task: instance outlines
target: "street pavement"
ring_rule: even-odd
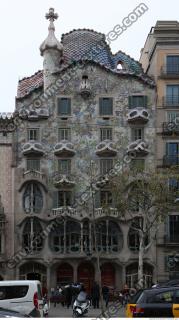
[[[64,308],[60,303],[56,305],[56,307],[55,308],[53,304],[50,305],[49,316],[49,317],[54,318],[72,318],[73,316],[72,308],[70,307],[68,310],[66,306]],[[106,319],[110,318],[114,318],[125,317],[125,308],[123,307],[115,307],[115,303],[109,303],[109,305],[107,309],[106,310]],[[101,310],[99,309],[93,309],[93,307],[91,306],[87,315],[84,316],[87,318],[91,318],[95,319],[96,318],[100,318],[101,314]]]

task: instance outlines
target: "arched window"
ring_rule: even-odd
[[[66,230],[66,247],[67,253],[70,252],[79,252],[80,250],[81,228],[79,223],[77,222],[71,221],[67,221]]]
[[[55,228],[56,229],[52,231],[50,238],[51,243],[51,247],[52,251],[54,251],[60,253],[64,253],[64,221],[62,224]]]
[[[109,252],[118,252],[121,250],[123,243],[123,238],[121,230],[117,223],[107,220],[106,221],[102,221],[97,224],[96,229],[96,233],[97,245],[98,251]]]
[[[24,192],[23,199],[23,206],[26,213],[38,213],[42,210],[43,204],[43,197],[40,188],[37,183],[29,183],[26,187]]]
[[[42,228],[41,224],[40,223],[37,218],[30,218],[26,223],[24,227],[22,238],[22,242],[23,246],[27,252],[32,253],[38,252],[42,250],[43,245]]]

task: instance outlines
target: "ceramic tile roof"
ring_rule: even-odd
[[[78,29],[62,35],[61,41],[64,49],[63,52],[64,65],[61,66],[61,71],[70,66],[72,63],[84,60],[91,61],[95,62],[109,70],[113,72],[124,74],[137,75],[147,82],[151,84],[151,80],[148,76],[144,75],[143,70],[140,63],[132,58],[121,51],[117,52],[116,54],[112,54],[109,46],[105,40],[105,35],[88,29]],[[23,79],[19,81],[18,87],[17,98],[22,98],[26,96],[34,90],[43,86],[43,71],[39,71],[32,76]],[[117,71],[117,65],[119,61],[125,66],[125,70]]]

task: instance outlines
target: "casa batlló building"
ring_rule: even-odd
[[[47,37],[40,47],[40,52],[43,58],[43,70],[19,81],[14,117],[18,115],[19,123],[12,137],[13,151],[13,182],[14,252],[8,263],[7,277],[22,279],[39,279],[49,289],[58,285],[76,281],[83,282],[88,291],[97,278],[96,255],[100,254],[102,283],[112,287],[120,287],[127,282],[129,286],[133,286],[137,280],[138,248],[138,237],[130,228],[131,222],[125,223],[120,218],[113,202],[113,196],[103,178],[117,163],[124,163],[124,153],[135,150],[136,156],[129,165],[136,166],[141,165],[145,168],[153,167],[155,156],[155,84],[151,78],[145,74],[140,64],[129,56],[120,51],[113,55],[104,35],[89,29],[74,30],[62,36],[61,42],[56,38],[54,23],[58,16],[51,7],[46,17],[50,21]],[[155,244],[145,253],[144,264],[145,283],[149,285],[156,279],[156,249]],[[97,252],[94,246],[94,236],[93,223],[94,219],[96,224]],[[6,200],[6,193],[1,202]]]

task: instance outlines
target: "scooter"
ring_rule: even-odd
[[[86,314],[87,314],[90,306],[90,301],[88,299],[84,301],[84,300],[82,301],[77,298],[74,303],[73,306],[73,317],[81,317]]]

